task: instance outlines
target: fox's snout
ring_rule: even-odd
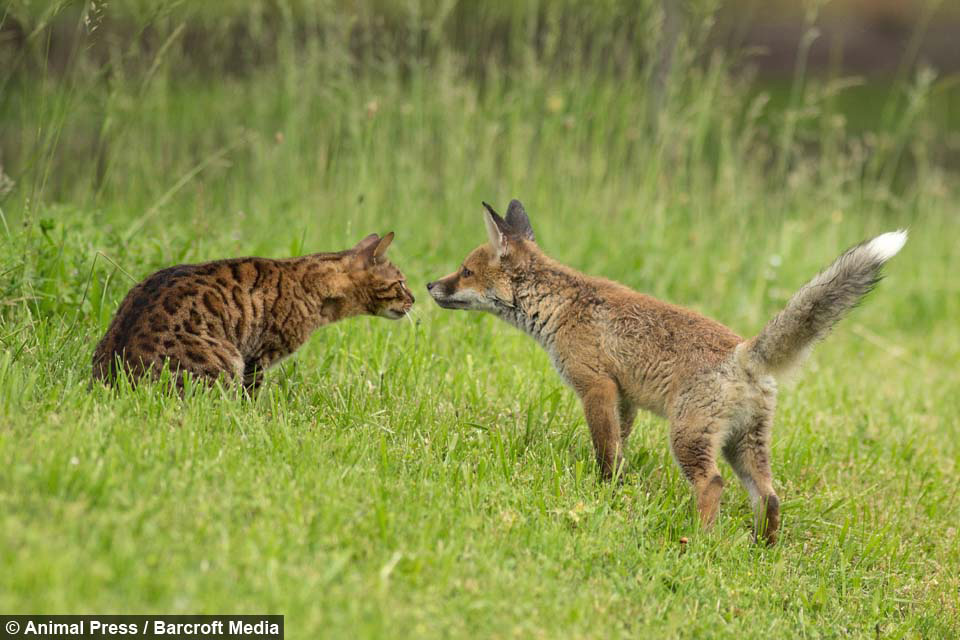
[[[431,298],[438,302],[443,299],[453,294],[452,288],[443,278],[426,283],[426,288]]]
[[[451,280],[452,276],[438,279],[427,283],[426,288],[431,297],[436,300],[454,295],[457,289],[456,282]]]
[[[426,288],[432,299],[441,307],[447,309],[457,309],[466,310],[483,308],[481,297],[477,292],[459,285],[458,273],[454,273],[449,276],[427,283]]]
[[[435,300],[450,294],[449,289],[442,286],[443,283],[439,280],[435,280],[427,283],[426,288],[431,297]]]

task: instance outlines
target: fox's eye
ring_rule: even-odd
[[[470,269],[465,266],[463,266],[461,270],[461,276],[464,277],[469,277],[473,275],[473,273]]]

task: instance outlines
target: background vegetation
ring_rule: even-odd
[[[908,48],[889,77],[849,77],[842,66],[807,68],[820,14],[813,4],[797,19],[801,36],[789,75],[771,78],[743,47],[718,46],[726,5],[613,2],[188,2],[140,0],[126,3],[13,2],[0,9],[0,392],[0,610],[15,612],[283,612],[290,638],[443,636],[540,637],[955,637],[960,631],[958,504],[960,360],[956,89],[953,78]],[[876,293],[820,347],[802,374],[781,393],[773,463],[785,511],[782,542],[770,550],[752,545],[747,499],[729,472],[720,522],[712,533],[699,532],[688,490],[669,456],[664,422],[641,415],[629,445],[627,480],[621,488],[598,483],[581,410],[534,343],[492,318],[442,311],[427,302],[423,282],[448,272],[484,237],[479,202],[522,198],[544,249],[562,261],[717,317],[744,335],[754,334],[796,288],[850,244],[896,227],[910,227],[911,239]],[[276,371],[252,403],[218,389],[169,398],[150,385],[116,392],[88,385],[91,350],[129,286],[160,266],[240,255],[279,257],[350,246],[368,232],[398,232],[391,254],[421,297],[410,323],[358,318],[326,329]],[[950,12],[935,3],[919,6],[914,39]]]

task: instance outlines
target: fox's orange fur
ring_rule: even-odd
[[[485,203],[489,243],[472,250],[459,270],[426,286],[433,298],[443,308],[489,311],[529,334],[545,348],[561,376],[580,396],[604,477],[612,477],[621,465],[623,448],[639,408],[650,410],[670,420],[670,443],[675,459],[694,489],[702,522],[708,526],[716,517],[723,484],[716,461],[722,452],[750,494],[756,513],[756,532],[769,543],[775,542],[780,521],[779,499],[774,491],[770,463],[770,437],[777,392],[775,376],[791,366],[878,282],[880,266],[901,248],[907,234],[896,231],[852,248],[794,295],[785,309],[754,338],[746,341],[723,325],[690,310],[661,301],[605,279],[585,275],[548,257],[537,247],[529,220],[519,201],[512,201],[504,219]]]

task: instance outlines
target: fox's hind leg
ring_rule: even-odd
[[[708,528],[715,521],[723,488],[723,481],[716,463],[721,441],[728,431],[725,419],[707,417],[701,414],[695,415],[682,415],[671,420],[670,438],[671,448],[675,458],[684,474],[693,487],[696,496],[698,512],[703,526]]]
[[[755,514],[755,538],[764,540],[771,545],[776,542],[780,521],[779,500],[773,488],[770,460],[770,441],[773,413],[765,410],[743,429],[733,432],[723,447],[724,454],[750,495]]]

